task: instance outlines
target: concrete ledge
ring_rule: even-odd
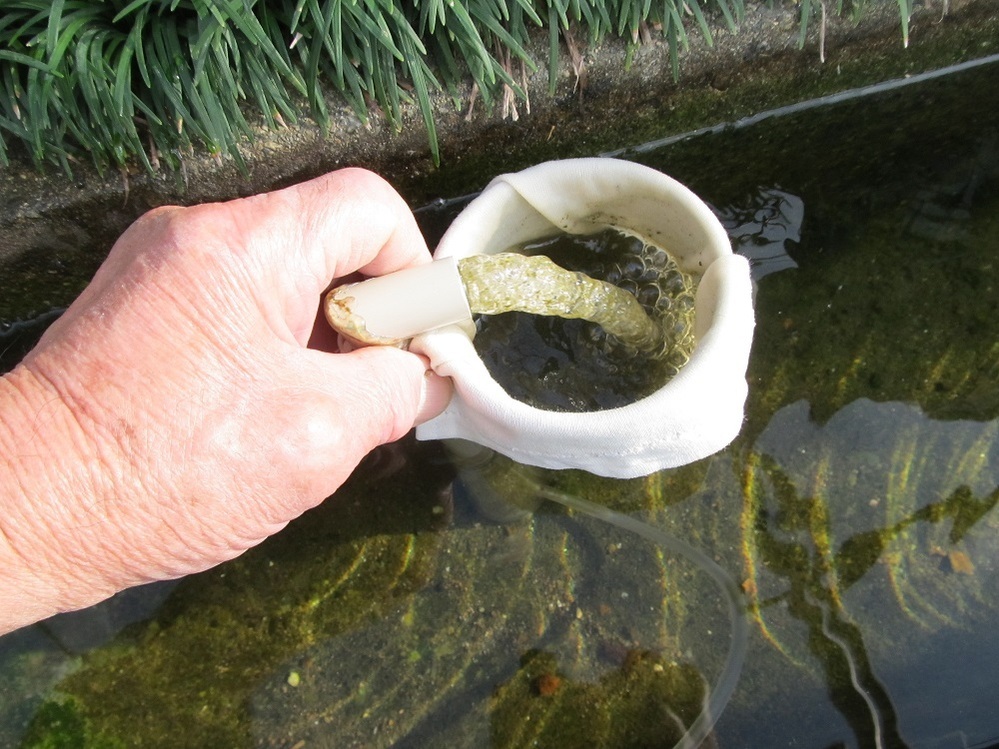
[[[479,100],[468,114],[471,88],[459,92],[459,108],[449,96],[437,95],[435,103],[442,164],[434,166],[420,114],[411,107],[399,133],[376,115],[365,128],[346,106],[332,106],[334,127],[326,136],[310,121],[277,131],[261,130],[245,150],[248,172],[242,175],[233,162],[189,155],[181,171],[149,175],[141,171],[99,175],[87,164],[80,164],[71,180],[54,168],[41,175],[26,162],[0,172],[0,272],[5,281],[0,323],[27,318],[69,303],[84,285],[117,236],[138,215],[156,205],[228,199],[293,183],[342,166],[357,165],[377,170],[394,183],[413,205],[478,190],[492,175],[548,159],[597,154],[742,117],[758,111],[999,52],[999,5],[993,0],[967,0],[917,8],[910,23],[910,45],[904,49],[896,1],[875,0],[859,23],[829,15],[823,33],[821,19],[813,18],[804,48],[798,47],[799,17],[797,8],[747,4],[746,18],[736,35],[721,27],[713,28],[714,44],[710,47],[695,28],[690,29],[691,49],[680,54],[680,81],[673,81],[667,43],[656,39],[635,49],[628,64],[628,46],[617,40],[581,50],[583,68],[574,68],[564,46],[554,96],[548,95],[547,40],[540,35],[531,51],[539,70],[524,73],[530,103],[514,102],[517,113],[496,103],[490,111]]]

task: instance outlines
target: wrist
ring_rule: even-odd
[[[87,539],[94,538],[95,518],[82,518],[72,508],[89,508],[90,513],[100,507],[98,465],[84,426],[77,414],[46,381],[22,364],[0,379],[0,566],[5,572],[0,578],[0,634],[62,611],[85,607],[115,593],[115,588],[101,573],[100,559]]]

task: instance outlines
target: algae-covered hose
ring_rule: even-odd
[[[592,278],[582,273],[563,269],[545,256],[526,256],[515,253],[501,253],[492,255],[475,255],[460,260],[458,266],[471,310],[481,314],[496,314],[515,311],[573,319],[580,318],[596,323],[608,333],[641,350],[650,351],[662,346],[664,335],[662,328],[653,321],[631,293],[610,283]]]
[[[581,318],[595,323],[623,342],[644,351],[655,351],[664,345],[664,331],[648,315],[635,297],[626,290],[580,273],[563,269],[545,256],[527,256],[516,253],[501,253],[492,255],[475,255],[455,261],[451,258],[406,270],[393,274],[335,288],[327,296],[325,304],[326,316],[333,328],[359,344],[395,345],[435,326],[414,320],[418,313],[440,325],[458,321],[434,316],[434,308],[461,307],[473,313],[496,314],[513,311],[568,318]],[[396,307],[388,313],[393,318],[390,333],[386,334],[369,319],[379,310],[374,299],[380,307]],[[380,289],[374,294],[360,294],[360,286]],[[456,268],[456,278],[447,277],[452,268]]]

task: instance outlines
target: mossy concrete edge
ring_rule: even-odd
[[[668,45],[658,38],[634,48],[617,39],[582,49],[582,67],[574,65],[564,47],[554,95],[549,95],[547,40],[539,37],[530,51],[538,70],[512,70],[523,81],[530,100],[496,101],[489,108],[469,89],[434,97],[442,164],[434,165],[422,120],[415,106],[408,108],[399,132],[377,115],[364,125],[345,105],[332,108],[334,127],[326,134],[309,121],[276,131],[263,130],[245,147],[247,170],[242,173],[231,159],[189,155],[182,170],[151,175],[141,171],[99,174],[86,164],[79,164],[71,178],[53,169],[41,173],[26,163],[0,171],[0,261],[8,297],[0,321],[26,318],[70,302],[119,234],[136,217],[153,206],[223,200],[280,187],[344,166],[362,166],[383,173],[414,205],[479,190],[492,175],[549,159],[597,154],[753,114],[766,109],[969,60],[999,51],[999,9],[993,0],[952,1],[946,14],[936,4],[915,9],[910,24],[910,44],[904,49],[896,2],[877,0],[857,23],[835,16],[813,22],[804,45],[799,47],[799,15],[795,8],[750,4],[737,34],[715,25],[712,46],[692,29],[690,48],[679,55],[680,80],[673,80]]]

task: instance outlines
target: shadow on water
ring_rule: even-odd
[[[745,429],[733,446],[702,462],[635,481],[611,481],[576,472],[456,467],[439,446],[406,440],[376,452],[333,499],[241,559],[168,588],[141,590],[70,619],[55,620],[0,639],[0,744],[30,747],[66,735],[80,746],[240,746],[671,747],[698,718],[719,681],[735,690],[704,746],[965,749],[998,745],[994,699],[999,650],[993,635],[999,598],[999,94],[992,66],[625,153],[687,183],[713,205],[737,247],[753,264],[758,318]],[[589,500],[699,549],[742,588],[727,601],[702,567],[652,540],[542,499]],[[724,678],[731,600],[740,600],[751,634],[739,681]],[[5,367],[19,358],[55,313],[4,330]],[[431,241],[463,203],[457,198],[417,211]]]

